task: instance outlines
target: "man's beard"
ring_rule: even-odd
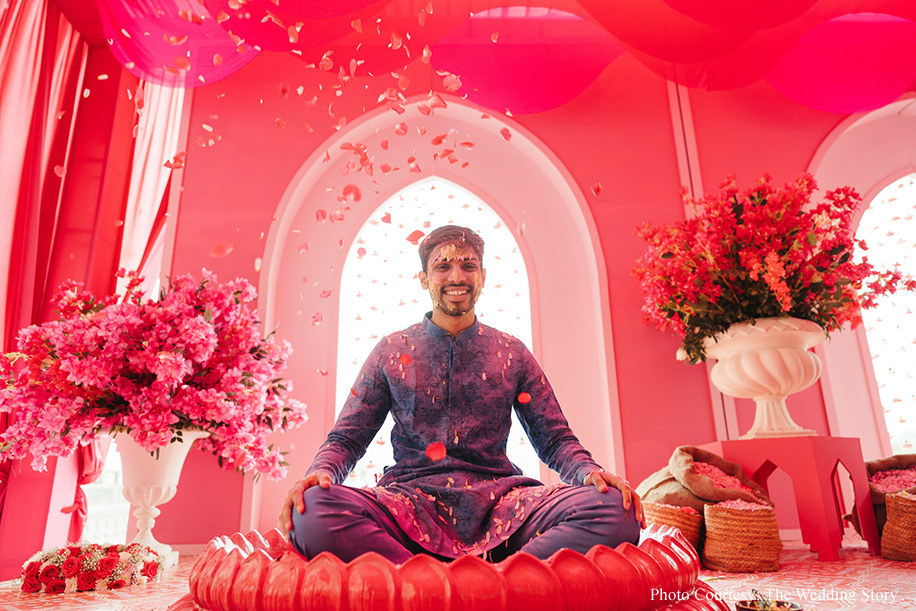
[[[432,294],[434,305],[445,314],[449,316],[456,317],[462,316],[473,310],[476,304],[477,299],[479,296],[479,290],[475,292],[474,288],[466,285],[442,287],[438,292]],[[468,303],[465,305],[460,305],[448,303],[445,299],[445,291],[457,288],[464,288],[468,290]]]

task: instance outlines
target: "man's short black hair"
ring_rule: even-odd
[[[421,262],[421,267],[424,273],[428,271],[427,266],[430,253],[443,244],[456,243],[464,243],[473,249],[482,265],[484,249],[484,241],[480,236],[469,228],[453,225],[445,225],[430,232],[421,242],[419,246],[419,254]]]

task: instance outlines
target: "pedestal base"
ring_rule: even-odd
[[[803,540],[817,554],[820,560],[839,560],[843,531],[839,499],[834,483],[838,464],[842,463],[852,479],[854,500],[853,510],[858,514],[862,536],[868,543],[869,552],[873,555],[880,554],[880,543],[867,475],[858,438],[822,437],[806,437],[765,438],[718,441],[701,447],[739,464],[752,479],[766,489],[769,476],[778,468],[783,470],[792,480]]]

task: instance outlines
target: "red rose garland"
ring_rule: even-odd
[[[83,591],[103,591],[156,580],[161,576],[165,560],[153,549],[136,544],[126,545],[106,545],[90,544],[45,550],[36,554],[24,563],[21,575],[21,591],[28,593],[55,593]]]

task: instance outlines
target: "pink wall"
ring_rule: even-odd
[[[605,254],[618,396],[627,478],[637,482],[664,464],[675,445],[706,443],[717,438],[706,370],[675,362],[676,340],[641,323],[641,294],[628,271],[643,249],[632,228],[645,221],[670,222],[684,217],[678,191],[681,181],[666,83],[626,55],[613,63],[582,95],[560,108],[535,115],[513,117],[557,155],[586,197]],[[172,273],[197,272],[205,266],[225,278],[243,275],[258,286],[257,260],[263,256],[276,209],[298,168],[336,132],[330,124],[375,108],[378,95],[394,82],[389,76],[353,78],[338,98],[331,88],[337,77],[307,67],[296,57],[262,53],[253,63],[224,81],[194,90],[187,163],[184,171]],[[844,117],[808,109],[788,101],[763,83],[733,92],[690,92],[698,158],[693,160],[706,191],[732,173],[745,185],[769,171],[779,183],[805,171],[822,139]],[[239,528],[240,513],[231,501],[245,495],[243,479],[228,473],[215,475],[216,488],[203,472],[213,471],[205,460],[192,460],[177,498],[162,509],[161,532],[192,543]],[[311,419],[304,432],[289,437],[297,442],[291,457],[294,476],[304,470],[330,421],[331,405],[310,404]],[[816,386],[790,399],[790,409],[800,424],[827,433],[827,422],[821,390]],[[424,65],[414,62],[407,71],[412,83],[404,95],[418,95],[439,87],[439,79]],[[209,516],[204,530],[193,535],[183,509],[205,506],[231,508]],[[312,370],[288,372],[299,388],[324,383]],[[738,402],[739,429],[747,430],[753,413],[750,402]],[[215,244],[233,244],[233,252],[220,258],[209,255]],[[336,192],[323,201],[308,202],[315,208],[336,208]],[[243,508],[244,517],[262,525],[272,523],[274,515],[252,516]],[[303,272],[324,278],[329,271],[320,263]],[[386,181],[404,178],[377,174],[373,177],[384,190]],[[279,321],[281,337],[284,325],[307,324],[307,320]],[[319,97],[314,109],[303,103],[314,95]],[[290,485],[286,482],[274,486],[274,496]],[[597,182],[604,189],[597,197],[590,189]],[[198,490],[184,482],[210,482]],[[328,101],[334,102],[334,117],[329,120]],[[294,345],[297,351],[310,351],[314,346]]]

